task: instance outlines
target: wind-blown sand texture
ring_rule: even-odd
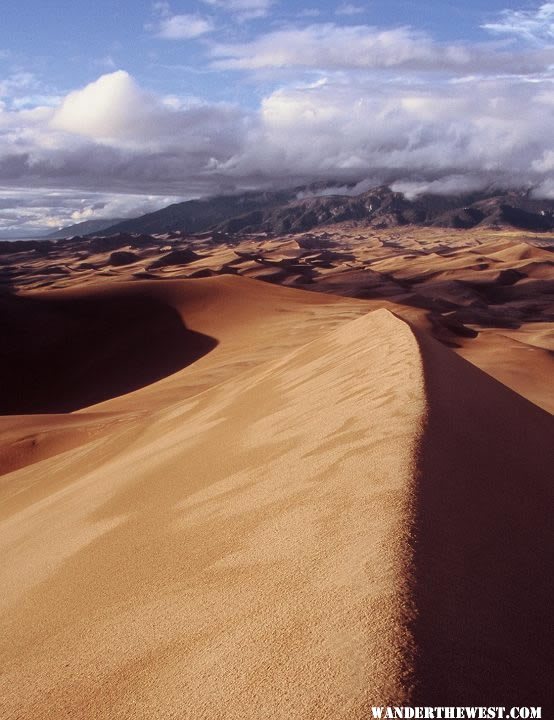
[[[373,704],[552,705],[551,579],[554,422],[550,414],[472,365],[436,339],[430,319],[408,304],[314,293],[228,276],[183,280],[87,283],[8,297],[12,355],[2,360],[14,373],[7,397],[9,415],[0,418],[0,553],[1,717],[39,720],[54,718],[132,718],[366,720]],[[44,392],[28,391],[17,357],[45,358],[38,372]],[[546,353],[542,326],[531,332],[535,350]]]

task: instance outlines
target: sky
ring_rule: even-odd
[[[538,196],[554,198],[554,2],[509,4],[509,0],[326,0],[322,2],[278,0],[94,0],[7,0],[0,10],[0,237],[29,237],[84,220],[135,216],[183,199],[247,190],[289,187],[318,180],[357,184],[358,189],[384,183],[413,196],[426,191],[445,193],[496,187],[527,187]]]

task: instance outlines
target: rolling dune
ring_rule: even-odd
[[[365,301],[285,289],[242,278],[221,277],[181,282],[123,284],[110,290],[112,304],[138,293],[177,314],[180,328],[211,339],[210,351],[153,383],[118,397],[113,388],[101,404],[67,415],[19,417],[0,434],[6,448],[21,444],[0,482],[1,609],[3,717],[25,720],[54,718],[132,718],[366,720],[371,705],[417,702],[551,705],[552,641],[546,572],[551,546],[553,421],[550,415],[502,385],[402,319]],[[73,291],[64,291],[73,303],[83,299]],[[82,291],[89,300],[103,289]],[[124,360],[108,343],[115,363]]]
[[[384,307],[412,322],[512,389],[553,414],[554,410],[554,358],[550,352],[554,330],[554,236],[550,233],[480,227],[472,230],[410,226],[380,229],[351,221],[315,228],[312,232],[272,236],[256,234],[209,232],[192,235],[178,232],[154,236],[120,234],[109,237],[75,238],[54,243],[4,243],[0,248],[0,292],[52,300],[71,292],[99,295],[116,291],[142,298],[151,313],[162,315],[171,332],[146,346],[168,345],[174,364],[151,357],[147,366],[160,369],[159,379],[187,364],[177,351],[180,341],[189,344],[190,330],[214,337],[216,332],[226,332],[226,341],[236,346],[233,362],[237,373],[254,362],[252,355],[270,360],[273,341],[265,342],[275,319],[275,302],[291,305],[285,294],[259,293],[242,285],[240,290],[260,304],[260,317],[245,323],[251,331],[247,354],[242,351],[241,339],[247,331],[239,319],[245,314],[228,283],[237,276],[265,281],[277,290],[282,286],[357,299],[362,312]],[[224,316],[239,333],[235,340],[204,311],[196,327],[190,325],[207,296],[225,298],[236,310]],[[218,354],[199,347],[200,368],[210,367],[221,379],[226,376]],[[217,379],[204,374],[187,387],[183,383],[178,390],[180,397],[211,386]],[[105,398],[83,398],[82,406],[126,391],[121,377]],[[217,288],[188,283],[180,284],[183,279],[219,280],[224,283]],[[163,389],[156,384],[155,392],[163,403],[171,398],[172,390],[162,399]],[[119,333],[124,338],[129,321],[121,319]],[[287,322],[282,322],[279,338],[291,332]],[[43,402],[39,408],[28,406],[26,412],[36,412],[47,407]],[[261,314],[270,312],[269,332]],[[94,301],[96,318],[102,315],[98,302]],[[220,311],[207,299],[205,309]],[[295,306],[318,303],[298,299]],[[66,307],[63,313],[65,325],[71,320]],[[137,387],[152,379],[137,377]],[[135,339],[136,353],[140,353],[140,340]],[[128,406],[138,407],[129,395]],[[35,405],[41,394],[34,389]],[[156,324],[148,321],[151,334]],[[141,286],[123,290],[124,285]],[[10,412],[18,405],[12,401]]]

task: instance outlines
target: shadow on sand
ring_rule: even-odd
[[[430,705],[542,706],[545,718],[554,700],[553,665],[552,581],[551,576],[554,542],[552,469],[554,465],[554,425],[551,416],[414,329],[422,353],[428,404],[428,418],[419,453],[419,475],[416,492],[413,602],[418,613],[413,630],[417,655],[415,661],[416,703]]]
[[[0,333],[2,340],[0,352],[0,372],[3,379],[3,388],[0,394],[0,415],[71,412],[141,388],[178,371],[210,352],[218,344],[216,339],[187,328],[176,309],[151,295],[131,292],[111,297],[109,293],[91,296],[24,297],[6,294],[0,296]]]

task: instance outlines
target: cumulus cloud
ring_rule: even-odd
[[[159,97],[142,89],[127,72],[120,70],[103,76],[82,89],[70,93],[53,112],[49,124],[51,129],[63,131],[73,137],[80,136],[102,143],[105,150],[109,148],[115,152],[129,152],[135,155],[163,153],[174,149],[177,156],[210,153],[217,157],[233,149],[243,114],[235,108],[227,105],[204,105],[200,103],[181,103],[175,96]]]
[[[116,191],[174,193],[176,187],[184,193],[187,187],[202,186],[202,177],[209,167],[226,160],[241,149],[248,120],[241,110],[225,104],[180,106],[175,97],[167,99],[145,91],[125,71],[115,71],[66,96],[56,108],[41,107],[30,110],[0,112],[0,178],[20,179],[35,185],[50,183],[60,186],[98,188]]]
[[[80,135],[96,138],[121,136],[136,128],[137,121],[141,121],[143,108],[150,109],[148,99],[127,72],[119,70],[102,76],[82,89],[72,92],[64,98],[51,119],[51,127]]]
[[[547,2],[534,9],[520,10],[505,9],[497,20],[483,25],[485,29],[493,33],[516,36],[536,44],[548,43],[554,40],[554,2]]]

